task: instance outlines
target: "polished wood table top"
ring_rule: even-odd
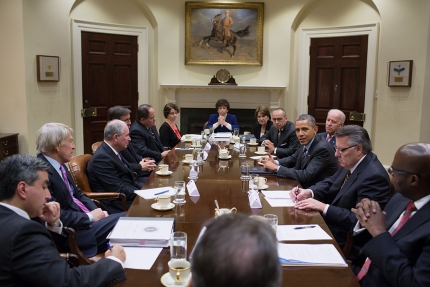
[[[240,167],[242,163],[248,163],[252,166],[258,166],[257,161],[250,158],[250,156],[255,156],[256,147],[247,148],[247,158],[238,158],[238,152],[226,143],[217,143],[230,148],[231,160],[220,160],[217,156],[217,145],[213,145],[206,161],[200,166],[196,185],[200,193],[200,197],[190,197],[186,194],[186,203],[167,211],[158,211],[151,208],[152,200],[146,200],[137,196],[129,210],[127,216],[136,217],[170,217],[175,218],[175,231],[186,231],[188,239],[187,250],[189,256],[201,229],[207,221],[214,217],[215,207],[214,200],[217,199],[221,208],[230,208],[235,207],[240,212],[251,215],[277,214],[280,225],[285,224],[319,224],[327,233],[331,235],[330,231],[319,213],[315,211],[301,211],[288,207],[271,207],[260,192],[260,197],[262,205],[262,209],[250,209],[247,191],[242,191],[241,171]],[[359,286],[352,271],[347,267],[342,268],[320,267],[283,267],[283,275],[282,286]],[[169,176],[160,176],[153,173],[144,185],[144,189],[168,186],[173,186],[174,181],[181,180],[188,182],[190,166],[183,162],[183,156],[193,152],[189,150],[181,150],[177,149],[171,151],[162,163],[169,165],[169,170],[174,172]],[[162,275],[168,271],[167,263],[170,259],[170,252],[168,248],[164,248],[150,270],[142,270],[126,269],[127,279],[114,286],[162,286],[160,279]],[[267,177],[268,190],[289,190],[299,183],[295,180],[280,178],[272,175]],[[322,240],[318,241],[307,241],[299,243],[332,243],[339,249],[334,240]],[[183,143],[178,146],[184,147]]]

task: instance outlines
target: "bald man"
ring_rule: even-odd
[[[353,267],[362,286],[430,286],[430,174],[430,143],[413,143],[402,146],[396,153],[392,165],[388,171],[391,176],[391,182],[397,192],[388,203],[383,212],[377,202],[364,199],[353,210],[359,222],[354,230],[358,234],[361,226],[368,229],[355,237],[364,236],[370,234],[372,238],[362,247],[362,257],[354,261]],[[363,266],[358,262],[367,258]]]

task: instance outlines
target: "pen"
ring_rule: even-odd
[[[295,193],[296,195],[296,204],[298,201],[297,196],[299,193],[299,188],[297,185]]]
[[[166,191],[159,192],[154,194],[155,196],[169,192],[169,190],[164,190]]]
[[[109,241],[105,244],[107,244],[107,248],[108,250],[112,250],[112,248],[109,242]]]
[[[294,230],[297,230],[310,228],[314,228],[316,226],[302,226],[300,227],[295,227]]]

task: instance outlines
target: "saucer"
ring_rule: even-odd
[[[259,153],[261,152],[256,151],[255,154],[262,155],[267,155],[267,152]]]
[[[186,287],[188,285],[189,281],[189,280],[191,276],[189,278],[183,285],[179,285],[175,283],[171,277],[169,272],[166,272],[160,279],[160,280],[163,286],[170,287]]]
[[[258,187],[258,189],[263,190],[268,188],[269,186],[266,184],[263,185]]]
[[[182,163],[189,164],[193,161],[191,161],[183,160]]]
[[[185,200],[181,202],[177,202],[176,200],[171,201],[176,204],[183,204],[187,202]]]
[[[227,156],[229,157],[222,158],[218,156],[218,158],[223,160],[227,159],[231,159],[231,155]]]
[[[156,171],[155,173],[158,175],[164,176],[166,175],[170,175],[174,172],[170,171],[166,172],[168,173],[161,173],[161,171]]]
[[[165,207],[161,207],[158,203],[154,203],[150,206],[154,209],[161,211],[173,209],[175,206],[175,204],[174,203],[170,203]]]
[[[248,145],[255,146],[259,145],[259,143],[258,142],[254,143],[249,143],[251,142],[247,143]]]

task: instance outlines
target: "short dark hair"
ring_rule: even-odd
[[[128,108],[121,106],[117,105],[119,106],[114,106],[110,108],[109,109],[107,115],[108,113],[108,121],[110,121],[116,119],[120,119],[122,116],[130,114],[131,112]]]
[[[47,171],[51,168],[47,163],[42,160],[29,155],[22,154],[18,154],[7,157],[0,162],[0,201],[12,199],[15,195],[16,188],[19,182],[23,181],[29,185],[32,186],[36,180],[40,178],[38,171]]]
[[[149,110],[153,107],[147,104],[141,104],[137,109],[137,113],[136,120],[138,121],[143,118],[143,119],[147,119],[149,116]]]
[[[298,116],[296,120],[297,121],[302,121],[307,120],[312,127],[315,127],[316,126],[316,122],[315,118],[311,115],[307,114],[303,114],[299,116]]]
[[[363,148],[363,152],[364,154],[368,154],[372,152],[372,144],[369,136],[367,130],[360,126],[356,125],[346,125],[336,131],[335,134],[336,138],[344,137],[348,137],[348,144],[349,146],[356,145],[361,145]]]
[[[220,107],[224,106],[228,109],[226,110],[230,110],[230,106],[229,102],[225,99],[219,99],[216,103],[216,109],[218,109]]]
[[[280,285],[282,279],[281,266],[277,252],[277,242],[275,234],[273,230],[268,224],[248,217],[243,214],[229,214],[220,216],[211,222],[192,253],[191,264],[192,277],[194,287],[230,286],[241,287],[275,287]]]
[[[164,107],[163,112],[164,118],[165,116],[166,120],[171,110],[172,109],[173,109],[178,113],[180,112],[180,108],[174,103],[167,103]]]
[[[257,107],[255,113],[255,117],[258,117],[258,113],[260,112],[264,115],[262,116],[268,116],[269,119],[271,119],[271,116],[270,111],[268,107],[264,105],[261,105]]]

